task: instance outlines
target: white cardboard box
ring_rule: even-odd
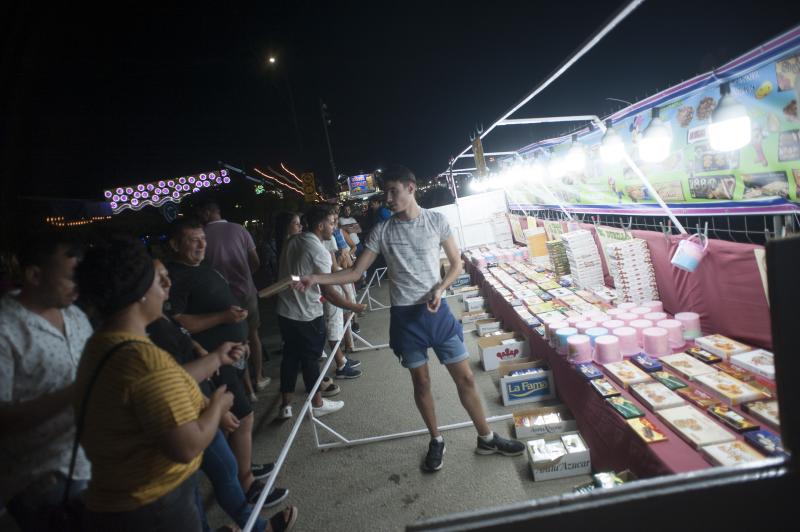
[[[464,307],[465,311],[470,312],[477,311],[483,309],[485,301],[483,297],[478,296],[474,297],[464,298]]]
[[[529,440],[527,443],[527,452],[529,464],[533,475],[534,481],[541,481],[573,476],[583,475],[587,475],[591,473],[591,466],[590,453],[587,444],[585,451],[569,453],[547,461],[534,461],[534,443],[540,440]],[[547,442],[560,440],[563,435],[547,435],[542,438]],[[578,432],[571,432],[565,434],[574,434],[580,436]]]
[[[563,404],[524,409],[513,412],[516,437],[520,439],[527,439],[540,436],[544,434],[559,434],[577,430],[577,424],[570,410]]]
[[[556,397],[555,387],[552,372],[540,359],[514,363],[504,362],[499,364],[500,385],[503,404],[506,406],[527,403],[538,402]],[[543,372],[532,375],[509,375],[515,371],[530,368],[543,368]]]
[[[491,318],[491,314],[484,310],[477,310],[479,311],[466,312],[461,315],[461,323],[463,324],[474,323],[480,320]]]
[[[518,337],[512,332],[478,339],[478,348],[483,364],[484,371],[491,371],[497,369],[501,361],[519,361],[528,358],[529,349],[527,341],[522,337]]]
[[[496,331],[500,330],[502,324],[497,320],[490,318],[476,321],[477,332],[479,336],[485,336]]]

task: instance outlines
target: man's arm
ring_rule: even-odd
[[[202,314],[176,314],[172,317],[177,321],[188,331],[192,334],[202,332],[222,324],[237,323],[247,318],[247,311],[236,307],[231,307],[223,311],[214,313]]]
[[[366,305],[350,301],[342,294],[331,286],[321,286],[321,290],[323,295],[328,302],[336,306],[349,311],[357,313],[363,312],[366,308]]]
[[[369,249],[365,248],[353,267],[349,269],[327,274],[314,274],[302,277],[298,289],[304,290],[309,288],[315,284],[324,285],[332,285],[353,283],[360,279],[366,269],[375,261],[377,254]]]
[[[10,403],[0,404],[0,430],[3,434],[10,435],[38,426],[71,406],[74,398],[74,383],[62,389],[51,393],[44,394],[34,399],[17,403]]]
[[[458,247],[455,241],[455,237],[451,234],[442,244],[449,262],[449,267],[443,279],[433,287],[429,296],[428,309],[432,312],[436,312],[440,306],[442,294],[456,279],[463,271],[462,263]]]
[[[255,248],[251,248],[248,252],[248,261],[251,272],[255,272],[259,269],[260,265],[260,260],[258,256],[257,250]]]

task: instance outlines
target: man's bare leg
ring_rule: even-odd
[[[479,435],[488,435],[492,432],[486,420],[485,411],[480,396],[477,391],[475,384],[474,376],[467,360],[463,360],[456,363],[445,365],[456,385],[458,392],[460,401],[470,417]]]
[[[435,438],[440,435],[438,430],[435,411],[435,405],[431,391],[428,364],[423,365],[409,370],[411,374],[414,390],[414,398],[418,409],[429,431],[431,438]]]

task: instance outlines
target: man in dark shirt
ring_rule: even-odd
[[[205,350],[212,351],[224,341],[246,343],[248,332],[246,321],[247,311],[240,307],[227,282],[216,270],[202,263],[205,256],[205,234],[200,221],[185,218],[175,221],[171,227],[169,244],[175,258],[167,266],[172,283],[169,300],[164,310],[183,326]],[[239,421],[239,427],[230,435],[230,444],[239,466],[239,480],[246,494],[255,480],[254,474],[266,477],[257,465],[251,470],[252,446],[253,410],[242,383],[242,378],[234,366],[223,366],[219,372],[218,381],[225,384],[234,396],[234,405],[231,410]]]

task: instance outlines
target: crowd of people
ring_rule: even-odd
[[[296,274],[303,281],[277,295],[277,324],[283,341],[277,419],[292,419],[293,396],[300,373],[316,417],[342,410],[345,401],[329,399],[343,391],[335,381],[362,377],[347,321],[355,332],[366,306],[356,301],[356,287],[382,255],[389,269],[392,302],[390,344],[402,366],[411,372],[415,401],[432,437],[422,468],[435,472],[443,466],[444,440],[438,431],[427,366],[427,350],[432,347],[456,383],[459,397],[478,430],[477,453],[521,455],[522,445],[490,431],[469,365],[461,329],[441,296],[460,271],[457,247],[444,217],[415,204],[415,176],[402,166],[385,174],[383,187],[392,213],[378,201],[371,202],[368,220],[358,223],[349,206],[313,205],[306,213],[282,212],[274,216],[274,240],[260,252],[247,229],[224,219],[217,203],[207,200],[169,226],[167,257],[153,258],[138,239],[118,235],[83,247],[61,233],[46,232],[24,239],[17,255],[21,279],[0,301],[0,498],[23,531],[62,529],[52,518],[62,513],[65,502],[79,502],[84,506],[82,524],[85,530],[210,530],[197,483],[198,470],[209,479],[216,500],[233,522],[221,530],[235,530],[247,523],[275,465],[253,463],[253,400],[272,384],[263,367],[259,309],[254,273],[268,266],[273,280]],[[297,520],[298,507],[290,505],[273,515],[258,515],[254,530],[288,531]],[[265,509],[282,504],[290,492],[277,486],[266,497]],[[322,358],[333,355],[336,366],[316,389]],[[439,249],[443,246],[452,266],[443,280],[439,274]],[[361,224],[372,227],[367,238]]]

